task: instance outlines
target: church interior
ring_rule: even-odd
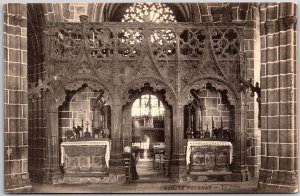
[[[8,193],[34,192],[34,186],[71,185],[106,184],[113,189],[121,184],[152,183],[194,184],[201,185],[207,183],[253,183],[257,192],[293,193],[298,190],[297,145],[297,130],[296,55],[297,51],[296,4],[287,2],[281,3],[251,3],[42,3],[14,3],[4,4],[4,182],[4,191]]]

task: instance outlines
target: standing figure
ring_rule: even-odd
[[[135,154],[137,153],[135,149],[134,151],[130,146],[126,146],[125,148],[124,146],[124,153],[128,155],[129,153],[130,155],[130,161],[129,165],[130,169],[129,172],[130,170],[130,175],[132,180],[136,180],[139,179],[136,167],[136,164],[137,162]]]
[[[136,167],[137,161],[137,150],[133,149],[132,148],[131,155],[130,168],[131,172],[132,180],[137,180],[139,179]]]

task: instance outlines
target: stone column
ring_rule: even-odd
[[[248,107],[246,103],[241,103],[241,105],[235,108],[235,141],[233,145],[234,149],[232,150],[234,150],[233,155],[234,153],[233,165],[233,169],[232,180],[235,181],[245,181],[249,180],[250,176],[250,174],[248,171],[246,164],[246,139],[247,111],[247,107]]]
[[[131,109],[131,105],[127,106],[126,105],[123,109],[122,120],[123,140],[123,144],[122,148],[126,146],[131,146],[132,138],[132,122]]]
[[[116,105],[111,105],[111,151],[109,165],[109,181],[113,183],[125,183],[126,179],[125,174],[125,167],[123,158],[122,137],[121,124],[122,126],[122,105],[120,104],[114,104]]]
[[[294,192],[298,190],[297,153],[298,148],[297,139],[298,132],[297,125],[297,118],[296,107],[297,103],[296,96],[296,75],[297,71],[296,54],[296,12],[296,4],[292,3],[281,3],[276,7],[279,11],[277,15],[272,14],[274,7],[268,4],[261,8],[261,11],[265,12],[267,16],[266,21],[261,21],[261,36],[266,35],[272,39],[266,39],[266,49],[261,48],[261,52],[262,56],[267,56],[264,60],[264,65],[261,70],[261,90],[262,94],[261,111],[261,169],[259,175],[258,191],[270,193]],[[277,42],[273,41],[275,36],[277,36]],[[275,56],[274,50],[278,53]]]
[[[186,142],[184,139],[184,115],[183,104],[179,103],[178,103],[173,106],[173,135],[172,148],[172,152],[170,164],[170,179],[171,181],[180,182],[185,181],[187,176],[186,164],[185,151],[185,146]]]
[[[51,184],[55,184],[59,183],[59,179],[61,178],[61,173],[59,167],[59,152],[60,148],[58,138],[58,110],[56,105],[52,104],[48,110],[47,113],[47,124],[46,145],[46,159],[45,170],[44,183]]]
[[[164,126],[165,142],[165,176],[169,176],[169,169],[171,149],[171,142],[172,140],[171,135],[172,125],[171,112],[169,107],[165,106]]]

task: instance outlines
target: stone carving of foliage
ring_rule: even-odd
[[[54,78],[50,78],[47,74],[45,77],[45,80],[39,79],[37,84],[32,86],[28,91],[28,99],[32,101],[33,102],[37,99],[43,95],[40,93],[48,91],[52,94],[54,93],[54,90],[50,84],[53,79]]]
[[[50,37],[52,45],[51,54],[52,58],[59,59],[68,59],[72,60],[73,59],[78,55],[80,54],[80,51],[83,44],[83,34],[80,25],[71,25],[67,24],[59,28],[56,28],[55,32]]]
[[[87,37],[89,54],[90,54],[92,58],[97,59],[104,59],[111,58],[113,57],[114,49],[114,37],[113,33],[110,28],[91,27],[89,30]]]

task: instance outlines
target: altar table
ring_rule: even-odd
[[[220,172],[229,171],[229,166],[232,161],[233,151],[233,147],[231,142],[225,141],[207,141],[197,140],[188,140],[187,144],[186,159],[187,166],[189,166],[189,171],[196,172]]]
[[[98,141],[69,141],[61,143],[61,165],[64,165],[65,173],[80,173],[84,172],[86,173],[101,172],[105,172],[109,166],[110,150],[110,140],[100,140]]]

